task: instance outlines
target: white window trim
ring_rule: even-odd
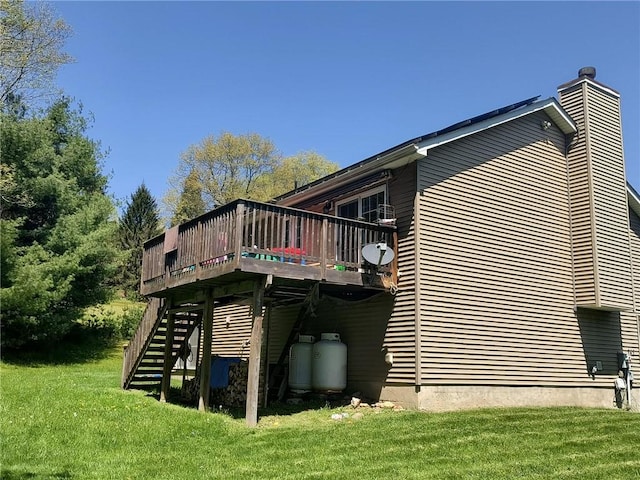
[[[387,184],[384,184],[377,187],[367,190],[363,191],[356,195],[351,196],[341,200],[335,203],[335,216],[339,218],[338,212],[341,205],[347,204],[353,202],[354,200],[358,200],[358,218],[362,217],[363,214],[362,209],[362,198],[371,196],[375,194],[380,192],[384,192],[385,203],[388,203]]]

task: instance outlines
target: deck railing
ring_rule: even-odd
[[[369,243],[385,242],[392,247],[394,227],[336,217],[270,204],[246,200],[237,200],[183,224],[148,241],[144,245],[141,287],[141,293],[148,295],[163,289],[198,280],[210,278],[236,270],[243,270],[245,265],[257,265],[256,261],[275,262],[305,268],[309,278],[326,279],[328,270],[334,278],[338,272],[356,272],[365,273],[374,267],[362,259],[362,247]],[[280,272],[286,274],[286,269],[280,268]]]

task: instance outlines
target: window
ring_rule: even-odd
[[[336,204],[336,208],[337,216],[345,218],[356,219],[361,219],[368,222],[375,223],[378,219],[378,207],[386,203],[386,189],[384,185],[373,190],[366,191],[356,197],[352,197]]]
[[[336,202],[336,216],[351,219],[357,219],[372,223],[378,222],[378,207],[386,203],[386,186],[383,185],[374,189],[365,191],[358,195],[346,199],[340,202]],[[360,264],[362,261],[361,252],[362,246],[366,243],[371,241],[371,232],[353,225],[346,225],[339,223],[337,227],[336,236],[336,259],[338,263],[343,262],[347,264]]]

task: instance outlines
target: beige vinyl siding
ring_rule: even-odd
[[[241,305],[231,304],[214,308],[212,348],[212,354],[227,357],[238,357],[248,359],[249,355],[249,346],[248,342],[251,335],[252,318],[251,317],[251,308],[247,305]]]
[[[269,322],[267,327],[268,331],[268,356],[270,364],[276,364],[283,349],[290,332],[298,316],[301,305],[296,303],[295,305],[281,306],[273,307],[269,314]],[[314,334],[308,321],[304,322],[301,333],[306,334]]]
[[[403,167],[392,171],[392,179],[389,183],[389,201],[395,208],[397,218],[398,238],[399,244],[396,248],[399,274],[398,291],[393,300],[393,308],[385,334],[385,346],[394,356],[394,363],[387,376],[387,384],[416,384],[416,325],[415,266],[414,219],[414,206],[416,194],[416,163],[413,162]],[[366,328],[370,319],[364,318],[362,328]]]
[[[623,343],[626,351],[634,349],[635,353],[632,358],[632,363],[637,379],[640,374],[640,330],[639,326],[640,318],[640,217],[629,207],[630,237],[631,256],[633,277],[633,285],[635,312],[623,312],[622,316],[625,334]],[[640,383],[636,380],[636,386]]]
[[[631,256],[633,275],[633,287],[636,304],[635,306],[636,310],[640,309],[639,301],[640,303],[640,217],[629,207],[630,235],[630,242]]]
[[[569,183],[569,192],[571,200],[571,213],[576,301],[577,305],[596,305],[595,268],[594,248],[592,224],[592,207],[589,164],[587,158],[587,146],[584,138],[585,126],[584,108],[585,107],[581,89],[577,88],[571,91],[561,92],[561,103],[575,122],[578,129],[578,133],[571,143],[567,158]]]
[[[629,254],[629,237],[628,208],[621,132],[619,99],[598,89],[590,87],[588,108],[589,124],[589,144],[592,168],[594,191],[594,210],[596,234],[597,258],[600,305],[631,309],[633,305],[631,270]]]
[[[604,380],[611,386],[611,378],[617,376],[618,368],[618,361],[617,356],[618,352],[626,351],[632,345],[636,345],[637,333],[635,334],[631,331],[632,325],[625,313],[614,311],[606,311],[591,309],[579,309],[578,317],[585,355],[588,367],[591,368],[598,361],[602,362],[603,370],[596,374],[597,379]]]
[[[631,363],[634,374],[637,377],[640,371],[640,345],[638,341],[638,315],[631,312],[620,312],[622,344],[621,352],[622,350],[626,353],[632,352],[631,359]],[[634,386],[638,387],[637,379]]]
[[[418,165],[418,185],[420,189],[420,284],[422,343],[422,384],[552,385],[610,385],[610,378],[589,378],[585,343],[599,345],[611,355],[611,336],[620,344],[620,322],[603,322],[593,325],[576,317],[574,310],[566,163],[564,156],[564,136],[554,127],[545,132],[539,125],[548,117],[541,113],[531,115],[432,150]],[[603,337],[602,329],[612,334]]]
[[[579,133],[568,155],[572,205],[573,233],[577,298],[578,305],[618,309],[631,309],[633,302],[631,286],[631,269],[629,261],[628,225],[626,191],[622,145],[619,97],[611,92],[600,88],[589,82],[580,82],[561,92],[561,103],[578,125]]]

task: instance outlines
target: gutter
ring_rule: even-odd
[[[309,198],[318,196],[322,194],[336,189],[370,174],[378,169],[389,168],[390,163],[404,159],[408,163],[420,157],[417,146],[412,140],[409,143],[401,145],[399,147],[383,152],[376,157],[372,157],[345,168],[302,187],[294,191],[275,198],[275,203],[284,206],[300,203]]]

